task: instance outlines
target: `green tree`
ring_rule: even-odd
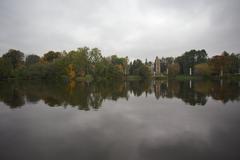
[[[167,58],[162,57],[161,60],[161,65],[160,63],[161,68],[160,66],[161,70],[162,74],[163,73],[167,71],[168,65],[172,64],[173,62],[174,64],[174,58],[172,57],[165,57]]]
[[[179,63],[180,67],[180,72],[183,74],[187,74],[185,75],[189,74],[189,70],[191,67],[194,72],[194,65],[202,63],[206,63],[207,61],[207,54],[205,50],[203,49],[201,50],[191,50],[187,52],[186,52],[181,56],[177,57],[175,60],[176,63]]]
[[[107,79],[107,75],[108,69],[110,64],[109,63],[106,59],[103,59],[103,61],[99,63],[96,64],[95,69],[95,74],[93,75],[95,79],[97,79],[102,76],[102,77],[106,77]]]
[[[24,60],[24,53],[21,52],[21,51],[13,49],[10,49],[7,53],[2,56],[2,57],[5,61],[9,61],[13,68],[14,69],[15,69],[21,66],[21,64],[22,66],[24,62],[23,58]]]
[[[52,62],[56,59],[61,57],[61,53],[59,52],[50,51],[46,53],[45,53],[43,57],[44,61],[48,62]]]
[[[125,58],[120,58],[116,55],[112,55],[111,57],[111,61],[113,65],[124,65],[125,61]]]
[[[147,79],[151,77],[151,73],[149,68],[145,65],[143,65],[140,67],[139,74],[143,79]]]
[[[102,51],[97,48],[93,48],[93,50],[92,48],[88,55],[88,61],[93,64],[96,64],[102,61],[103,59],[101,52]]]
[[[116,79],[121,80],[123,76],[123,72],[122,71],[119,67],[118,65],[109,64],[107,68],[107,72],[106,75],[107,79]]]
[[[27,66],[35,64],[39,62],[40,61],[40,57],[37,55],[28,55],[26,58],[25,63]]]
[[[12,64],[8,61],[2,58],[0,58],[0,79],[5,79],[10,77],[12,73],[13,69]]]
[[[134,60],[131,64],[130,62],[129,70],[129,74],[132,75],[136,75],[140,76],[145,79],[150,77],[151,76],[151,72],[148,66],[144,65],[141,60],[137,59],[138,60]]]
[[[92,67],[89,62],[88,59],[89,52],[89,48],[88,47],[84,47],[82,48],[78,48],[77,50],[73,50],[68,53],[66,57],[65,62],[66,60],[68,64],[73,64],[75,68],[77,73],[76,72],[77,76],[85,76],[86,73],[92,72]]]
[[[230,71],[229,72],[233,74],[238,73],[240,72],[240,54],[235,54],[233,53],[230,55],[231,59],[231,65],[229,67]]]

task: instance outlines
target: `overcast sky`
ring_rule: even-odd
[[[115,54],[122,56],[128,56],[132,59],[137,58],[143,59],[147,58],[151,60],[158,56],[177,56],[191,49],[206,49],[210,57],[225,50],[231,52],[240,52],[240,0],[200,0],[196,1],[192,0],[0,0],[0,54],[6,53],[8,49],[12,48],[20,50],[27,54],[36,54],[41,55],[50,50],[58,51],[75,49],[82,46],[96,47],[100,48],[104,56]]]

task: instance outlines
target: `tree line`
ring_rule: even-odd
[[[151,78],[154,71],[154,62],[148,61],[142,62],[140,59],[134,60],[129,63],[127,57],[119,57],[115,55],[104,57],[98,48],[93,48],[83,47],[67,52],[66,51],[60,52],[50,51],[46,53],[41,57],[33,54],[25,56],[25,54],[19,50],[11,49],[0,57],[0,79],[18,78],[25,79],[56,79],[79,80],[84,80],[119,79],[125,79],[129,76],[137,76],[143,79]],[[190,50],[177,57],[162,57],[160,60],[161,75],[175,76],[178,75],[188,75],[190,74],[200,76],[219,76],[230,75],[239,73],[240,63],[240,54],[228,53],[225,51],[221,54],[209,58],[207,52],[203,49],[201,50]]]

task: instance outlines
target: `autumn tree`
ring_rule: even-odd
[[[201,76],[209,76],[213,73],[212,72],[211,68],[208,63],[200,63],[202,64],[198,64],[194,66],[194,75]]]
[[[73,64],[69,64],[67,68],[67,71],[69,79],[72,80],[76,78],[76,70],[74,65]]]
[[[175,76],[179,74],[180,72],[180,67],[178,63],[174,63],[172,64],[168,64],[168,75],[171,76]]]
[[[231,55],[225,51],[220,55],[214,56],[209,60],[209,64],[212,68],[213,70],[213,74],[217,74],[221,76],[226,73],[229,74],[238,73],[238,70],[240,65],[238,55],[233,54]]]

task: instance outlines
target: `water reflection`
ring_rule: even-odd
[[[17,108],[22,106],[26,103],[36,103],[41,100],[46,104],[51,107],[61,106],[66,107],[69,105],[73,107],[77,107],[81,110],[99,109],[105,99],[117,101],[119,98],[123,98],[127,100],[132,96],[141,96],[143,95],[148,96],[154,94],[157,100],[161,100],[161,98],[179,98],[187,104],[194,106],[197,105],[204,105],[207,103],[208,97],[219,100],[223,103],[227,103],[229,101],[239,101],[240,89],[239,82],[229,81],[180,81],[171,80],[167,81],[151,81],[117,82],[109,82],[109,81],[98,83],[77,83],[73,81],[67,84],[48,82],[35,81],[1,82],[0,85],[0,100],[11,108]]]
[[[240,145],[240,141],[239,137],[240,131],[239,125],[240,121],[239,92],[239,86],[237,82],[225,81],[221,82],[217,81],[159,81],[137,82],[104,82],[92,84],[71,82],[67,84],[30,81],[20,82],[0,82],[0,160],[22,159],[47,160],[83,159],[118,160],[126,159],[137,160],[152,160],[165,159],[169,160],[182,159],[204,159],[209,160],[216,159],[220,160],[233,159],[240,159],[239,151]],[[87,112],[77,110],[91,110]],[[21,109],[15,109],[23,106]],[[98,112],[94,111],[98,108]]]

